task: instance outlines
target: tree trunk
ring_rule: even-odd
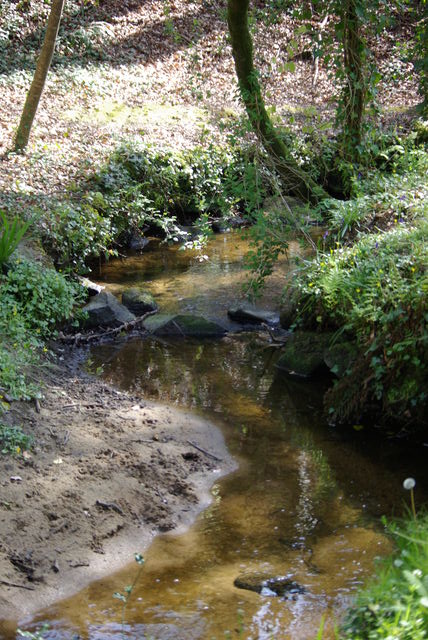
[[[265,107],[257,74],[253,61],[253,46],[248,24],[248,14],[249,0],[228,0],[228,25],[230,34],[235,65],[240,91],[252,128],[271,158],[284,186],[288,192],[305,201],[316,203],[326,197],[326,193],[303,171],[298,167],[274,126],[267,112]]]
[[[365,64],[365,45],[360,33],[361,26],[357,11],[357,0],[345,0],[343,11],[343,32],[344,66],[346,81],[343,94],[343,102],[344,116],[343,121],[342,144],[344,157],[352,161],[358,159],[358,148],[362,140],[362,129],[366,98],[366,79],[364,74]]]
[[[24,150],[27,146],[32,125],[44,87],[54,51],[56,40],[65,0],[52,0],[51,10],[49,16],[44,40],[32,82],[28,92],[18,129],[15,137],[14,150],[19,151]]]

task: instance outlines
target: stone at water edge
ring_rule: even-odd
[[[135,251],[143,251],[147,246],[150,242],[149,238],[144,237],[137,233],[133,233],[131,237],[128,244],[130,250]]]
[[[226,333],[226,329],[217,323],[206,319],[200,316],[185,315],[185,314],[170,315],[162,314],[162,315],[150,317],[144,323],[144,327],[155,335],[162,336],[189,337],[221,337]]]
[[[235,307],[228,309],[227,313],[230,319],[241,324],[261,324],[265,323],[271,325],[275,325],[279,323],[279,316],[277,313],[265,310],[254,309],[247,307]]]
[[[142,288],[134,287],[123,292],[122,297],[122,304],[133,313],[137,316],[140,316],[148,312],[158,310],[158,306],[152,294],[148,291]]]
[[[125,306],[121,305],[111,293],[104,291],[94,296],[88,304],[82,309],[87,315],[84,324],[85,328],[108,327],[117,327],[125,323],[135,320],[135,315],[128,310]]]
[[[288,339],[281,351],[281,355],[276,364],[277,368],[285,371],[292,375],[307,378],[313,375],[320,369],[325,366],[324,359],[324,352],[331,342],[333,336],[329,333],[321,333],[306,331],[297,331]]]

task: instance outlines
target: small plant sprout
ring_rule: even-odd
[[[411,501],[411,508],[413,516],[416,520],[415,498],[414,500],[414,488],[416,484],[416,482],[414,478],[409,477],[404,480],[403,484],[403,488],[410,491]]]
[[[122,602],[122,611],[121,620],[122,632],[124,631],[125,623],[125,614],[128,603],[134,589],[140,577],[143,568],[144,562],[144,557],[140,553],[135,553],[135,560],[139,567],[134,580],[132,584],[124,587],[124,593],[120,592],[115,592],[112,597],[119,600]]]

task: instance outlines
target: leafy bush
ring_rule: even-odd
[[[42,235],[45,245],[59,266],[69,266],[78,272],[87,272],[86,263],[89,259],[104,255],[109,255],[109,249],[115,236],[115,231],[111,219],[99,212],[92,202],[93,194],[85,194],[78,203],[72,200],[58,204],[41,215],[39,229]]]
[[[59,322],[70,318],[76,299],[82,296],[82,287],[68,280],[60,273],[50,268],[43,268],[39,264],[25,260],[18,260],[9,271],[1,289],[2,304],[0,319],[4,327],[5,319],[18,316],[28,330],[35,333],[41,337],[46,338],[51,336]]]
[[[142,199],[141,212],[147,211],[150,216],[166,217],[170,216],[182,222],[193,221],[204,212],[215,216],[230,214],[232,207],[243,194],[236,194],[236,183],[243,178],[249,161],[245,162],[243,155],[235,151],[222,151],[212,146],[207,149],[196,148],[179,152],[163,149],[159,150],[147,145],[128,144],[120,147],[98,177],[97,181],[102,191],[108,194],[125,192],[132,188]]]
[[[401,523],[388,525],[398,549],[395,555],[383,561],[377,575],[358,595],[355,603],[349,611],[341,630],[340,638],[352,640],[365,640],[370,639],[383,640],[426,640],[428,636],[428,515],[424,514]]]
[[[426,373],[426,357],[428,342],[426,295],[428,290],[426,237],[428,232],[428,222],[422,218],[412,227],[397,225],[389,231],[361,236],[352,247],[338,247],[328,253],[321,253],[301,271],[297,285],[305,301],[304,314],[313,313],[320,322],[332,325],[356,336],[360,349],[360,356],[349,375],[339,381],[328,397],[331,404],[330,411],[339,419],[347,419],[363,410],[364,404],[373,401],[380,402],[386,415],[406,419],[422,417],[427,398],[425,389]]]
[[[31,438],[23,432],[20,427],[6,425],[0,422],[0,450],[2,454],[18,454],[30,448],[31,444]]]
[[[214,219],[220,217],[227,221],[240,209],[250,212],[261,204],[265,192],[252,155],[239,150],[222,151],[214,147],[204,150],[199,148],[178,152],[165,149],[160,150],[143,144],[129,143],[120,147],[105,166],[86,184],[87,190],[79,194],[74,193],[66,200],[40,213],[40,228],[46,247],[60,267],[69,266],[84,273],[88,260],[117,253],[117,247],[124,246],[134,232],[157,234],[168,240],[185,239],[186,233],[177,225],[193,223],[199,219],[201,228],[205,230]]]
[[[352,232],[374,230],[387,227],[397,223],[411,222],[415,219],[427,214],[428,208],[428,186],[426,180],[426,176],[428,172],[428,155],[422,148],[407,151],[394,163],[394,173],[388,173],[376,171],[370,172],[365,179],[354,179],[352,188],[353,194],[352,199],[346,201],[332,200],[323,201],[321,207],[329,222],[329,228],[340,242]]]
[[[37,384],[30,382],[27,375],[32,365],[39,363],[39,354],[44,348],[44,340],[53,335],[58,323],[71,317],[73,306],[83,295],[82,287],[69,281],[65,276],[52,269],[46,269],[38,264],[19,259],[11,267],[1,283],[0,328],[0,390],[7,391],[13,398],[28,398],[37,393]]]

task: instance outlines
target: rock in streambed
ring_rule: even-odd
[[[125,323],[135,320],[135,315],[129,311],[126,307],[119,303],[115,296],[108,292],[103,291],[93,297],[89,303],[82,309],[88,315],[84,323],[86,328],[107,327],[117,327]]]
[[[217,323],[200,316],[179,314],[175,315],[167,314],[159,314],[146,319],[144,323],[145,329],[158,336],[191,337],[207,338],[208,337],[221,337],[227,332],[224,327]]]
[[[291,598],[295,598],[298,594],[305,593],[306,589],[294,581],[288,576],[279,576],[271,577],[257,573],[249,573],[238,576],[234,581],[234,586],[238,588],[253,591],[262,595],[271,596],[277,596],[283,599]]]
[[[157,311],[158,306],[152,294],[148,291],[139,287],[133,287],[122,293],[122,304],[130,311],[137,316],[141,316],[148,312]]]

